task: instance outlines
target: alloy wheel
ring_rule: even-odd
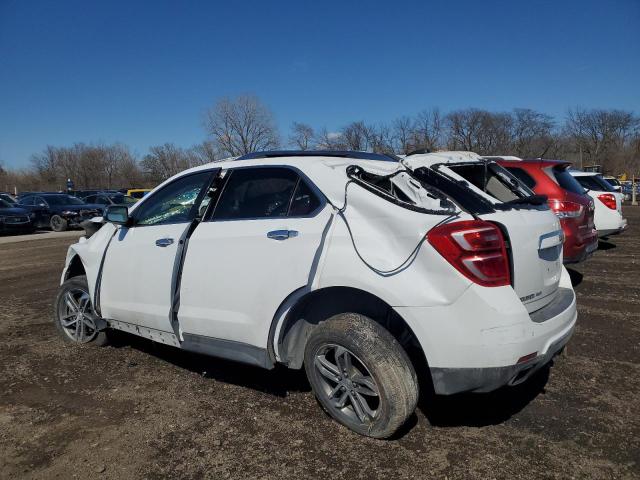
[[[327,344],[320,347],[315,354],[314,365],[322,391],[318,393],[324,395],[328,404],[340,415],[344,416],[353,421],[366,425],[370,424],[375,418],[380,405],[380,394],[377,384],[365,364],[352,352],[346,348],[335,344]]]
[[[94,339],[98,333],[94,319],[93,310],[89,293],[79,288],[75,288],[67,291],[62,298],[58,306],[58,320],[63,328],[62,329],[69,338],[78,343],[86,343]]]

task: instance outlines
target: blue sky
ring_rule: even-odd
[[[443,110],[470,107],[503,110],[526,106],[560,117],[572,106],[630,109],[640,113],[640,0],[524,1],[432,1],[354,2],[257,1],[253,2],[171,1],[35,1],[0,0],[0,160],[8,167],[28,166],[28,158],[48,145],[69,145],[75,142],[124,142],[141,156],[153,145],[170,142],[186,147],[204,140],[202,112],[221,97],[249,93],[259,96],[274,112],[283,137],[294,120],[333,130],[353,120],[382,122],[438,105]]]

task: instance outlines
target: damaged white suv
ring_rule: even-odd
[[[107,223],[91,237],[70,246],[54,309],[56,326],[66,341],[105,344],[109,329],[119,329],[179,348],[269,368],[278,363],[297,369],[304,367],[316,397],[332,417],[360,434],[381,438],[391,436],[414,411],[418,398],[418,379],[432,382],[435,393],[482,392],[524,381],[534,371],[549,363],[568,341],[576,321],[575,295],[562,261],[562,231],[557,219],[544,203],[494,163],[468,153],[449,152],[400,158],[359,152],[263,152],[188,170],[164,182],[131,209],[113,205],[106,212]]]

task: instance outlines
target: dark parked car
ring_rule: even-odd
[[[14,204],[10,203],[5,200],[0,198],[0,233],[32,233],[35,229],[33,221],[33,214],[27,209],[18,207]]]
[[[123,194],[118,192],[115,193],[111,192],[100,192],[102,193],[92,194],[82,198],[86,202],[88,203],[101,205],[105,207],[109,205],[125,205],[129,206],[135,204],[137,201],[137,199]]]
[[[15,205],[17,202],[14,196],[10,194],[2,192],[1,194],[0,192],[0,200],[3,200],[9,203],[10,204]]]
[[[103,190],[95,189],[93,190],[79,190],[72,193],[75,196],[79,198],[84,199],[88,196],[93,195],[104,193],[112,194],[119,193],[118,191],[109,189],[107,190]]]
[[[74,196],[66,194],[54,193],[37,193],[19,197],[19,206],[30,209],[35,215],[35,222],[37,227],[49,227],[55,231],[64,231],[69,228],[80,227],[80,223],[93,217],[97,216],[101,216],[104,209],[104,205],[88,204]]]

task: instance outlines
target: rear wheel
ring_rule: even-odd
[[[332,317],[314,329],[305,348],[305,369],[314,393],[322,407],[337,421],[360,434],[376,438],[390,437],[407,419],[414,412],[418,398],[418,387],[416,374],[410,361],[402,347],[389,332],[373,320],[358,314],[348,313]]]
[[[97,326],[99,318],[93,309],[86,276],[77,276],[69,279],[60,286],[54,304],[54,320],[56,328],[66,343],[91,343],[98,346],[107,345],[107,335],[105,331],[99,331]]]
[[[50,225],[52,230],[56,232],[60,232],[65,231],[68,229],[68,221],[60,216],[58,215],[53,215],[50,220]]]

